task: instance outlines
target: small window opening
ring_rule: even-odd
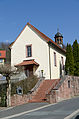
[[[70,88],[70,80],[68,80],[68,88]]]

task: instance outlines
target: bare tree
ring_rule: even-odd
[[[5,50],[7,50],[10,44],[11,43],[1,42],[0,43],[0,49]]]
[[[16,75],[18,71],[18,73],[23,70],[20,68],[16,70],[12,70],[11,66],[8,64],[3,65],[5,66],[1,65],[0,68],[0,74],[1,74],[6,77],[7,85],[7,92],[6,93],[7,97],[6,101],[7,107],[11,106],[11,82],[10,77],[15,74]]]

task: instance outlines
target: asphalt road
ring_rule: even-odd
[[[49,104],[47,103],[28,103],[26,104],[14,107],[9,108],[5,109],[7,108],[0,110],[0,119],[3,118],[13,115],[24,112],[30,110],[35,109],[39,107],[41,107]]]
[[[32,103],[20,106],[15,107],[11,109],[2,111],[1,113],[0,111],[0,119],[63,119],[75,111],[79,109],[79,97],[78,97],[76,98],[75,98],[68,100],[63,101],[53,105],[50,105],[46,103]],[[45,107],[43,109],[43,107],[38,109],[34,109],[39,107],[43,106]],[[30,110],[32,111],[29,111]]]

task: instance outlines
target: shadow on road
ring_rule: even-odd
[[[75,118],[75,119],[79,119],[79,115],[78,114]]]

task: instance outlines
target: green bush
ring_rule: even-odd
[[[16,83],[12,83],[11,86],[11,95],[16,94],[16,90],[18,86],[19,87],[20,86],[23,90],[23,94],[27,94],[29,90],[30,90],[34,87],[38,80],[37,76],[33,75],[29,77]]]
[[[0,87],[0,98],[1,96],[0,106],[6,106],[6,84],[1,84]]]

